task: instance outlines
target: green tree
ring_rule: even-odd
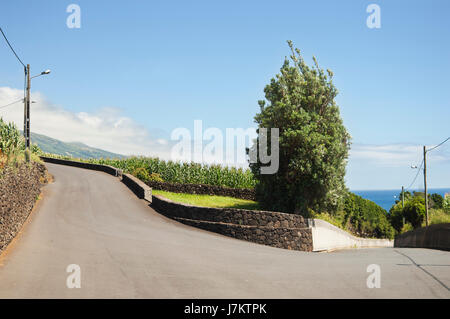
[[[443,204],[444,200],[443,196],[439,195],[441,194],[434,193],[430,196],[433,206],[431,207],[439,209],[443,208]]]
[[[405,203],[404,207],[402,207],[402,203],[400,201],[392,206],[389,212],[389,216],[388,217],[390,222],[397,232],[400,232],[403,226],[403,218],[405,223],[409,223],[415,228],[420,227],[425,218],[425,201],[423,196],[413,196],[408,199]]]
[[[403,210],[403,214],[406,220],[407,221],[415,228],[416,228],[420,227],[425,218],[425,202],[424,198],[420,197],[414,197],[414,198],[407,202]]]
[[[403,217],[404,217],[402,204],[401,201],[393,205],[389,211],[389,213],[388,218],[391,224],[397,232],[400,232],[403,226]],[[406,199],[406,195],[405,198],[405,203],[407,203]]]
[[[258,200],[265,209],[308,215],[309,209],[335,211],[341,207],[346,190],[344,180],[345,170],[350,144],[350,137],[340,116],[339,109],[334,100],[338,92],[332,81],[333,73],[328,69],[326,74],[318,65],[317,61],[314,57],[314,66],[310,67],[304,62],[299,50],[294,48],[292,42],[287,41],[292,52],[290,59],[286,58],[280,72],[265,88],[265,100],[259,101],[260,111],[254,118],[259,128],[279,128],[279,171],[274,174],[260,174],[261,162],[251,163],[250,166],[258,182],[256,188]],[[270,133],[267,140],[270,142]]]
[[[404,191],[404,200],[405,202],[409,200],[412,196],[412,194],[408,191]],[[395,203],[398,203],[402,201],[402,197],[403,197],[402,193],[400,192],[398,196],[399,200],[396,200]]]

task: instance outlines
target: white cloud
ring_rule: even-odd
[[[385,167],[402,167],[420,164],[423,157],[423,145],[403,144],[369,145],[365,144],[353,144],[349,156],[351,161],[362,161],[367,165],[373,165]],[[449,159],[446,148],[438,149],[428,154],[430,161],[437,162],[448,161]],[[434,145],[430,145],[426,148],[430,148]]]
[[[411,165],[420,165],[423,159],[423,145],[403,144],[369,145],[361,144],[353,144],[350,153],[346,177],[347,185],[352,189],[401,189],[402,185],[406,187],[410,185],[417,173],[417,169],[411,169]],[[450,170],[448,169],[450,162],[450,142],[427,154],[427,161],[428,181],[431,188],[448,187],[448,183],[450,176]],[[411,187],[415,189],[423,187],[423,177],[419,176]],[[435,145],[427,145],[428,150]]]
[[[165,159],[170,158],[170,142],[162,138],[153,137],[148,130],[131,119],[123,115],[120,109],[112,107],[104,107],[94,112],[82,112],[74,113],[51,103],[41,94],[35,91],[32,95],[32,100],[37,102],[31,105],[31,131],[67,142],[81,142],[90,146],[125,155],[135,155],[158,156]],[[0,117],[7,121],[15,122],[20,130],[23,126],[23,103],[17,103],[0,110]],[[23,97],[23,91],[6,87],[0,87],[0,107]]]

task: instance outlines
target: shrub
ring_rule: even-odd
[[[151,173],[149,177],[149,181],[157,182],[161,182],[161,183],[165,181],[161,178],[160,174],[156,173]]]
[[[421,225],[425,218],[425,202],[424,198],[420,197],[414,197],[414,198],[407,202],[403,210],[403,214],[405,218],[405,220],[411,224],[414,228],[418,228],[422,226]]]
[[[44,153],[42,151],[37,144],[33,144],[32,142],[30,149],[32,154],[41,155]]]
[[[321,219],[352,233],[357,236],[364,237],[386,238],[393,239],[396,230],[391,225],[387,217],[387,212],[381,207],[371,201],[349,192],[345,197],[344,210],[338,212],[333,214],[323,213],[312,213],[312,217]]]
[[[402,203],[400,202],[399,202],[394,205],[393,205],[389,211],[389,215],[388,217],[391,224],[393,226],[396,231],[400,233],[403,226],[403,217],[404,219]]]
[[[450,212],[450,194],[446,193],[443,202],[443,208],[446,212]]]
[[[139,167],[135,169],[132,174],[133,175],[139,179],[144,182],[148,182],[150,177],[147,171],[144,167]]]
[[[432,208],[436,208],[438,209],[443,208],[443,205],[444,199],[440,194],[434,193],[433,192],[430,197],[433,204]]]
[[[401,234],[412,230],[414,229],[412,225],[409,223],[405,223],[405,226],[404,224],[400,231]]]
[[[345,198],[343,223],[352,229],[354,233],[360,236],[365,237],[388,238],[392,239],[395,235],[395,231],[388,219],[387,211],[373,202],[355,194],[349,192]]]

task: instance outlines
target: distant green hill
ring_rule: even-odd
[[[31,142],[38,145],[43,152],[66,156],[69,156],[77,158],[125,158],[126,156],[109,152],[101,149],[94,148],[79,142],[63,142],[53,138],[47,137],[47,136],[35,133],[31,133]]]

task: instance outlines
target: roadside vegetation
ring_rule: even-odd
[[[232,188],[255,188],[256,181],[251,171],[247,169],[219,166],[221,165],[209,165],[194,163],[186,163],[169,161],[165,161],[158,158],[142,157],[131,157],[124,159],[76,159],[66,156],[60,156],[52,154],[44,154],[47,156],[64,159],[75,160],[92,163],[112,166],[121,169],[126,173],[132,174],[145,182],[152,180],[163,182],[185,184],[202,184],[229,187]]]
[[[36,145],[32,145],[31,151],[26,150],[24,137],[20,133],[16,126],[12,123],[8,123],[4,122],[2,118],[0,118],[0,171],[1,171],[8,167],[18,167],[21,163],[28,162],[32,161],[41,162],[38,155],[40,151]]]
[[[391,208],[389,212],[389,219],[398,234],[421,227],[426,226],[426,220],[425,197],[423,192],[404,192],[404,200],[402,204],[402,195],[400,192],[399,199]],[[444,198],[438,194],[428,194],[428,202],[429,224],[450,223],[450,194],[446,194]]]
[[[223,208],[232,208],[254,210],[259,210],[258,202],[247,200],[230,197],[220,196],[204,195],[194,194],[176,193],[159,190],[152,190],[152,195],[160,195],[168,199],[173,201],[191,205],[206,207]]]
[[[389,221],[387,212],[382,207],[371,201],[363,198],[355,194],[348,192],[344,198],[344,202],[343,209],[332,214],[325,212],[318,213],[312,212],[312,217],[324,220],[359,237],[374,238],[386,238],[393,239],[396,233],[394,229]]]

